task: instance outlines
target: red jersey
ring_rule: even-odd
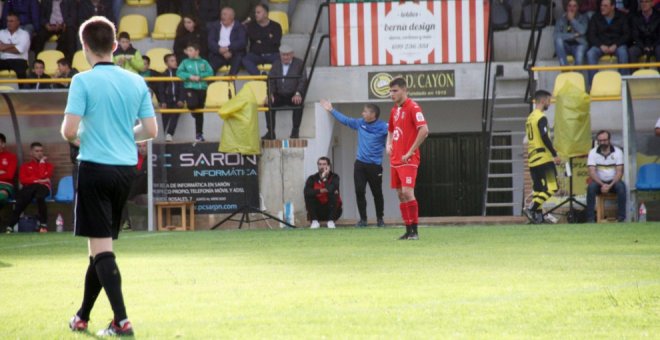
[[[17,166],[17,160],[16,156],[12,153],[7,151],[2,151],[4,152],[0,152],[0,170],[5,172],[0,174],[0,183],[14,186],[14,179]]]
[[[411,148],[417,136],[419,127],[426,125],[426,122],[420,106],[409,98],[400,106],[396,105],[392,108],[388,126],[388,130],[392,136],[392,152],[390,158],[390,163],[392,167],[407,165],[418,167],[420,163],[420,152],[417,148],[407,163],[402,163],[402,158]]]
[[[46,162],[40,162],[32,160],[23,164],[22,163],[19,173],[19,180],[22,185],[28,185],[36,183],[37,180],[47,179],[50,181],[47,183],[38,183],[45,185],[51,189],[50,178],[53,173],[53,164]]]

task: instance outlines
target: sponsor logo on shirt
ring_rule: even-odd
[[[416,120],[419,122],[423,122],[424,121],[424,117],[422,112],[417,112],[416,116]]]
[[[398,141],[403,134],[403,130],[399,127],[396,127],[393,133],[393,137],[392,137],[394,141]]]
[[[406,184],[412,184],[412,177],[405,177],[405,180]]]

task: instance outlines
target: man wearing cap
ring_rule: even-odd
[[[272,92],[271,97],[271,104],[270,111],[266,112],[267,132],[261,139],[275,139],[276,112],[290,106],[294,106],[292,120],[293,126],[291,132],[290,138],[299,138],[299,128],[301,123],[303,110],[302,106],[303,102],[303,98],[306,88],[306,72],[302,60],[298,58],[294,57],[294,50],[289,46],[284,44],[279,47],[280,56],[280,60],[276,60],[273,64],[269,74],[269,85]]]

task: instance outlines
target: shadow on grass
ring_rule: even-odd
[[[10,267],[13,265],[6,263],[5,263],[1,261],[0,262],[0,268],[5,268]]]

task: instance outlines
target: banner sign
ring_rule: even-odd
[[[336,66],[415,64],[464,63],[485,62],[489,16],[489,0],[444,0],[444,1],[329,3],[331,51],[331,65]]]
[[[390,98],[389,89],[389,84],[394,77],[403,77],[406,81],[408,88],[408,95],[413,98],[434,97],[455,97],[455,75],[454,70],[438,70],[434,71],[423,71],[401,72],[390,73],[386,72],[368,72],[369,99],[386,99]]]
[[[183,143],[153,144],[154,170],[154,180],[153,193],[155,201],[195,201],[195,213],[200,214],[230,213],[244,205],[259,207],[258,162],[257,156],[244,156],[239,154],[218,152],[218,143],[199,143],[195,144]]]

